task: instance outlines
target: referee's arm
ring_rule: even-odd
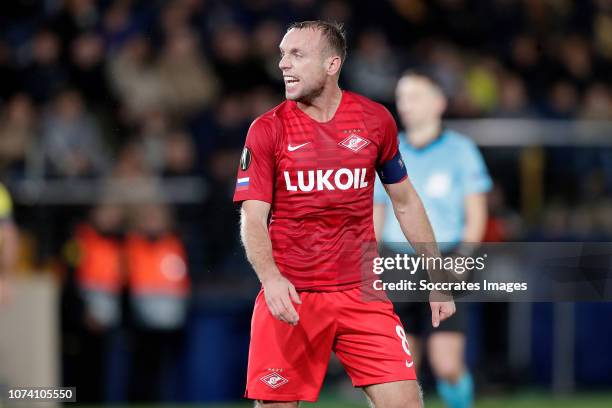
[[[465,223],[462,241],[466,243],[480,243],[482,240],[485,232],[488,214],[486,193],[473,193],[465,196],[464,202],[465,210]]]

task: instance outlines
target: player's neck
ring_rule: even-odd
[[[407,138],[409,143],[416,148],[421,148],[426,146],[433,142],[439,135],[441,130],[441,124],[439,121],[416,128],[412,128],[406,131]]]
[[[325,87],[322,93],[313,99],[307,102],[297,102],[297,107],[314,120],[323,123],[330,121],[334,116],[340,105],[342,98],[342,91],[336,83],[335,86]]]

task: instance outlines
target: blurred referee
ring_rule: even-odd
[[[466,248],[462,243],[479,243],[483,237],[487,216],[486,192],[490,190],[492,183],[481,155],[474,143],[465,136],[443,127],[441,119],[447,102],[440,85],[427,72],[414,72],[403,75],[397,86],[396,93],[398,113],[405,130],[399,134],[399,149],[404,160],[409,176],[423,203],[432,225],[436,239],[443,253],[450,254]],[[430,314],[427,303],[408,303],[396,305],[396,309],[405,326],[413,353],[414,362],[418,365],[425,346],[432,371],[436,378],[438,391],[447,406],[453,408],[471,407],[473,403],[473,381],[465,363],[464,357],[467,322],[465,304],[457,303],[457,313],[434,329],[430,323]],[[377,239],[384,242],[385,252],[409,252],[409,247],[394,216],[390,201],[378,179],[374,195],[374,223]]]

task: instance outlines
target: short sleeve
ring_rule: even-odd
[[[275,151],[274,146],[275,137],[273,125],[269,120],[260,118],[255,120],[249,129],[239,164],[233,202],[241,202],[247,200],[258,200],[272,203],[274,182],[275,164]]]
[[[465,194],[481,193],[488,192],[492,186],[492,182],[488,172],[483,158],[476,145],[471,142],[465,146],[465,157],[462,175],[462,183]]]
[[[382,116],[381,124],[382,126],[381,133],[381,137],[377,167],[378,169],[390,160],[394,158],[398,151],[398,130],[394,118],[386,108],[383,108],[381,116]]]
[[[12,216],[12,206],[13,208],[12,201],[10,195],[8,191],[4,186],[5,185],[0,184],[0,221],[10,219]]]
[[[390,113],[383,107],[381,124],[382,124],[379,149],[378,162],[377,160],[376,170],[382,183],[387,184],[394,184],[404,180],[407,176],[406,168],[399,151],[397,127],[394,119]]]

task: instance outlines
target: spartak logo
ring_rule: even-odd
[[[350,134],[350,135],[338,144],[349,149],[355,152],[357,152],[362,149],[370,143],[370,141],[354,134]]]
[[[274,389],[275,389],[289,382],[288,381],[288,380],[279,374],[275,372],[260,378],[260,380],[270,387]]]

